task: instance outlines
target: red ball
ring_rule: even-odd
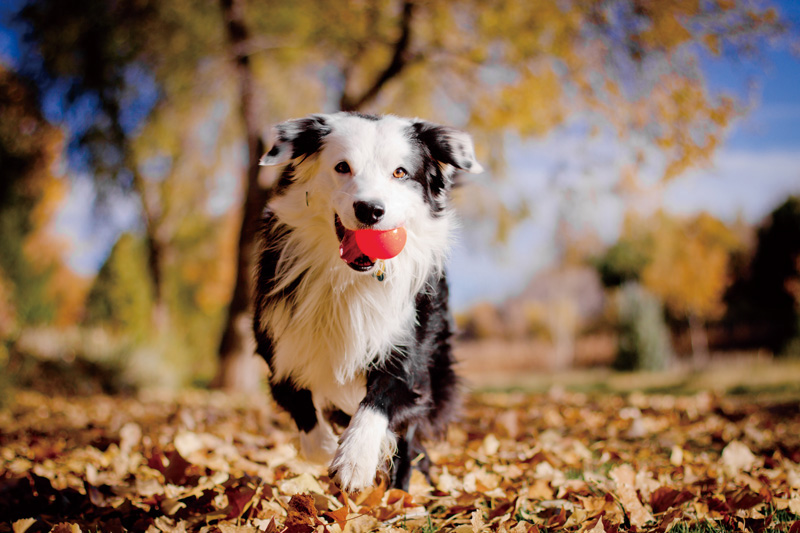
[[[403,249],[406,243],[407,235],[405,228],[400,227],[389,230],[373,230],[369,229],[355,231],[355,237],[358,248],[366,255],[374,259],[389,259],[398,255]]]

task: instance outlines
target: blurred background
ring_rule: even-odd
[[[3,0],[0,15],[0,394],[19,386],[68,393],[132,391],[144,387],[212,386],[243,391],[261,388],[264,364],[252,355],[248,289],[253,228],[271,186],[256,164],[273,123],[314,112],[352,110],[423,117],[470,131],[486,173],[464,178],[454,197],[462,223],[449,267],[462,371],[475,386],[516,387],[528,376],[572,375],[662,377],[746,363],[775,368],[783,381],[798,382],[800,347],[800,113],[799,4],[793,0],[408,0],[262,2],[257,0]]]

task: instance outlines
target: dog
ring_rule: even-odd
[[[260,160],[261,165],[280,165],[262,220],[254,288],[254,326],[257,353],[265,358],[271,371],[269,380],[273,399],[292,416],[299,430],[301,452],[307,459],[329,465],[329,475],[344,491],[355,492],[374,484],[378,472],[388,463],[390,485],[407,490],[413,466],[428,474],[429,464],[421,440],[440,437],[457,409],[459,381],[454,371],[450,340],[453,328],[448,310],[448,289],[444,269],[455,218],[447,200],[457,172],[481,173],[471,137],[462,131],[416,119],[342,112],[314,115],[284,122],[273,128],[271,149]],[[386,230],[404,228],[407,243],[397,257],[383,260],[365,255],[353,241],[353,235],[361,229]]]

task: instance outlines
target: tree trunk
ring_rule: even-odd
[[[692,360],[694,368],[703,368],[708,364],[709,358],[708,339],[703,321],[693,314],[690,314],[688,319],[689,325],[690,337],[692,349]]]
[[[240,110],[246,132],[248,148],[248,162],[246,174],[246,194],[238,249],[236,281],[224,328],[219,350],[219,368],[211,386],[228,390],[251,391],[259,387],[261,362],[254,354],[250,290],[252,263],[257,225],[269,193],[258,185],[259,167],[258,162],[264,151],[264,143],[260,137],[254,90],[255,84],[247,44],[250,37],[245,21],[244,0],[220,0],[228,39],[228,48],[234,61],[240,90]],[[343,110],[355,111],[372,102],[388,82],[399,75],[407,66],[410,60],[409,49],[414,2],[407,0],[404,4],[400,22],[400,36],[394,46],[394,52],[386,68],[380,72],[372,84],[360,95],[343,93],[340,104]]]
[[[164,237],[162,229],[163,213],[158,204],[158,199],[148,187],[147,183],[138,171],[136,162],[128,146],[126,144],[125,153],[126,166],[132,172],[133,180],[133,185],[139,196],[142,204],[142,212],[145,228],[148,272],[152,283],[153,293],[153,306],[150,319],[151,325],[158,334],[168,329],[170,320],[163,284],[164,261],[169,246],[168,239]]]
[[[264,151],[264,144],[259,134],[258,115],[255,105],[254,79],[249,56],[244,45],[249,37],[245,23],[244,0],[220,0],[228,39],[228,46],[234,61],[239,87],[240,111],[246,133],[248,152],[248,159],[245,177],[245,197],[238,243],[236,279],[219,348],[219,367],[212,385],[222,389],[246,392],[258,389],[261,381],[261,362],[255,355],[253,345],[250,288],[254,247],[257,225],[267,198],[267,192],[258,184],[259,166],[258,161]]]

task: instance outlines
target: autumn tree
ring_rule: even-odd
[[[30,82],[0,66],[0,166],[2,173],[0,180],[0,369],[0,388],[9,377],[6,365],[13,365],[18,350],[16,341],[24,328],[56,325],[61,326],[73,324],[79,320],[87,283],[65,265],[62,257],[63,243],[53,234],[52,227],[55,212],[67,190],[67,185],[58,173],[63,134],[43,117],[36,88]]]
[[[17,19],[24,27],[27,52],[22,68],[48,90],[59,95],[62,105],[60,118],[74,131],[69,143],[73,164],[92,174],[103,199],[111,189],[138,196],[145,236],[149,281],[153,291],[152,324],[157,327],[166,326],[168,316],[163,277],[173,229],[166,217],[162,180],[149,178],[145,157],[137,153],[136,141],[161,104],[171,98],[173,102],[189,96],[185,88],[205,78],[197,75],[199,64],[215,41],[215,25],[207,25],[208,11],[203,4],[171,2],[168,6],[154,0],[107,2],[101,0],[39,0],[25,3]]]
[[[651,260],[642,272],[643,284],[660,297],[672,315],[688,322],[693,355],[696,363],[703,364],[708,358],[708,344],[705,332],[705,325],[709,320],[721,318],[725,310],[723,298],[731,281],[729,261],[732,253],[741,247],[741,243],[735,234],[720,221],[707,214],[703,213],[683,223],[660,214],[653,232],[654,245]]]
[[[697,364],[702,364],[707,360],[708,348],[704,325],[709,321],[721,318],[725,310],[724,294],[732,282],[730,261],[733,254],[739,252],[743,245],[736,233],[706,212],[688,219],[670,216],[661,211],[647,219],[629,215],[621,239],[595,263],[608,287],[627,282],[638,282],[662,302],[671,316],[688,323],[693,355]]]
[[[253,223],[270,191],[262,189],[256,164],[267,124],[301,113],[332,109],[383,111],[420,116],[465,127],[476,134],[482,158],[500,170],[503,132],[512,131],[522,136],[542,135],[577,114],[591,117],[627,138],[644,139],[659,148],[666,160],[664,176],[670,177],[713,153],[736,109],[735,101],[708,94],[698,64],[698,55],[757,49],[766,38],[783,30],[775,10],[742,0],[728,2],[545,0],[534,8],[520,0],[433,2],[379,0],[348,4],[304,0],[278,5],[233,0],[220,0],[219,4],[187,2],[33,0],[22,14],[30,27],[30,41],[43,58],[42,68],[52,79],[66,80],[73,96],[91,96],[97,104],[86,140],[99,140],[101,158],[92,165],[114,164],[108,174],[141,197],[153,282],[159,300],[164,242],[169,247],[170,226],[162,223],[163,190],[141,176],[142,162],[131,147],[155,111],[188,107],[197,88],[213,79],[231,81],[220,92],[239,125],[237,135],[213,143],[220,146],[236,140],[248,153],[240,179],[242,194],[232,295],[220,343],[220,387],[243,388],[236,376],[253,376],[246,369],[249,361],[248,286]],[[178,138],[187,133],[178,120],[172,126]],[[506,212],[498,200],[490,217]]]
[[[752,9],[746,2],[541,2],[535,10],[516,0],[489,3],[474,1],[420,3],[408,0],[398,4],[384,1],[345,7],[316,6],[324,15],[308,23],[312,39],[308,61],[321,60],[322,70],[330,79],[327,89],[342,110],[388,110],[461,123],[477,134],[513,130],[524,136],[546,133],[577,111],[594,113],[613,125],[620,135],[642,135],[658,146],[666,157],[665,178],[675,176],[690,165],[708,158],[718,144],[736,105],[730,98],[713,99],[705,90],[695,57],[701,48],[718,55],[724,48],[742,50],[756,47],[764,36],[781,31],[775,9]],[[245,0],[222,1],[232,50],[242,50],[250,38],[256,39],[259,16],[244,18]],[[226,334],[235,337],[246,311],[235,298],[227,319]],[[252,72],[249,59],[235,55],[244,95]],[[223,343],[221,382],[225,384],[228,362],[242,359],[226,349],[229,343]],[[246,126],[251,163],[255,162],[253,130]],[[497,148],[497,136],[482,136],[485,146]],[[252,166],[248,178],[251,183],[258,170]],[[499,203],[496,213],[508,212]]]

